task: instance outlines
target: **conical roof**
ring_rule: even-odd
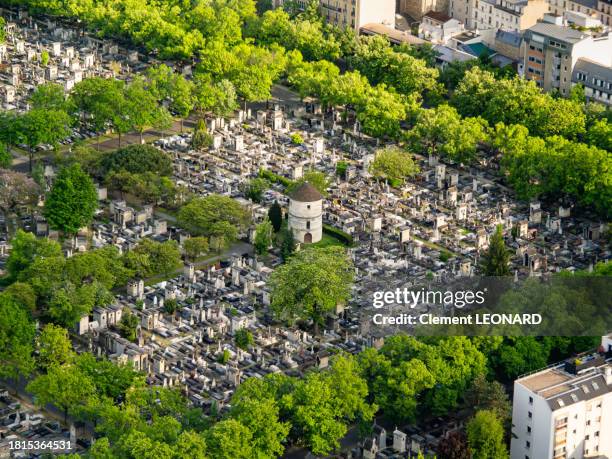
[[[289,194],[289,198],[294,201],[305,202],[314,202],[318,201],[323,200],[322,194],[312,185],[308,182],[304,182]]]

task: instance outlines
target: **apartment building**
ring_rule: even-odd
[[[393,29],[395,28],[396,0],[320,0],[320,4],[319,9],[322,16],[327,22],[340,27],[345,28],[349,27],[357,31],[363,26],[367,24],[383,24]],[[298,0],[297,3],[301,8],[305,8],[308,0]],[[274,7],[282,7],[285,0],[275,0]]]
[[[546,91],[559,90],[562,95],[568,96],[572,83],[572,73],[579,58],[587,59],[609,68],[612,64],[612,37],[608,34],[596,36],[554,23],[541,22],[525,31],[521,47],[522,61],[522,66],[525,78],[533,80]]]
[[[511,459],[575,459],[612,457],[612,375],[612,359],[602,352],[559,364],[515,380],[512,421]],[[612,355],[612,343],[608,355]]]
[[[588,16],[599,20],[605,26],[612,26],[612,0],[549,0],[550,4],[550,12],[554,14],[562,16],[567,12],[573,12],[582,13]]]
[[[447,13],[449,6],[449,0],[398,0],[398,13],[405,14],[416,20],[421,20],[426,13],[431,12],[436,12]]]
[[[508,31],[522,31],[532,26],[548,12],[549,5],[547,0],[450,0],[449,7],[449,15],[463,23],[467,28],[476,29],[502,29]]]
[[[572,84],[580,84],[584,86],[585,94],[587,100],[601,103],[612,107],[612,67],[607,67],[586,59],[578,59],[572,74]]]

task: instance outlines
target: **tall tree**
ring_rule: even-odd
[[[220,233],[226,236],[230,241],[236,238],[239,231],[244,230],[251,219],[245,210],[238,202],[231,198],[214,194],[201,198],[196,198],[181,208],[178,218],[179,224],[193,235],[198,236],[216,236]]]
[[[60,366],[73,360],[74,356],[73,348],[68,335],[68,331],[65,328],[51,324],[46,324],[36,341],[38,353],[37,360],[38,366],[45,370],[53,366]]]
[[[468,443],[474,459],[487,459],[491,458],[502,459],[506,459],[509,457],[506,446],[504,443],[504,430],[502,424],[493,411],[483,410],[476,413],[473,419],[468,422],[467,429]]]
[[[495,232],[491,237],[488,250],[484,257],[482,264],[483,273],[487,276],[506,276],[510,274],[509,265],[509,252],[505,244],[503,236],[503,231],[501,225],[497,225]]]
[[[282,211],[281,207],[277,201],[275,200],[268,212],[268,217],[271,223],[275,233],[279,232],[282,226]]]
[[[272,274],[270,282],[272,289],[272,309],[278,318],[292,322],[297,318],[308,319],[312,321],[316,333],[324,322],[325,318],[336,309],[337,305],[348,300],[353,278],[352,264],[344,249],[340,247],[329,247],[321,249],[309,248],[298,252]]]
[[[369,170],[374,176],[387,181],[393,182],[398,181],[402,182],[407,177],[415,176],[419,171],[419,167],[415,163],[411,155],[397,147],[388,147],[377,151],[374,161],[370,165]]]
[[[266,254],[272,243],[272,232],[273,230],[272,225],[269,219],[265,219],[261,224],[257,225],[256,230],[254,244],[256,251],[259,255]]]
[[[35,364],[33,356],[33,344],[35,333],[35,326],[26,310],[15,302],[13,298],[6,294],[0,294],[0,378],[16,378],[20,375],[28,376],[34,369]]]
[[[60,170],[46,199],[44,213],[51,227],[62,231],[67,234],[73,235],[77,233],[80,228],[90,224],[97,208],[97,193],[92,180],[81,168],[77,163]]]

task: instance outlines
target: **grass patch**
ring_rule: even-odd
[[[340,240],[326,233],[323,233],[321,241],[318,242],[313,244],[310,244],[310,246],[318,248],[323,248],[333,246],[346,246]]]

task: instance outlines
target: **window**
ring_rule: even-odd
[[[531,433],[532,430],[530,426],[527,426],[527,433]]]
[[[528,441],[526,441],[526,448],[529,449],[530,447],[530,442]]]
[[[585,440],[589,440],[590,439],[590,435],[586,435],[585,438]]]
[[[594,435],[595,437],[599,437],[600,433],[599,431],[596,431]]]
[[[558,399],[557,401],[559,406],[562,407],[565,405],[564,401],[562,399]]]
[[[533,404],[533,397],[530,396],[529,399],[529,404]]]
[[[532,417],[532,413],[530,410],[528,413],[528,418],[531,419]]]
[[[310,226],[310,221],[307,221],[306,225],[307,229],[311,229],[310,228],[311,224]]]
[[[307,209],[310,209],[311,207],[311,206],[309,203],[307,206]]]
[[[572,399],[574,402],[578,402],[578,396],[577,398],[576,394],[573,393],[570,395]]]

